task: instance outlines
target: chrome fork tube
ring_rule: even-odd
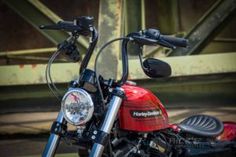
[[[57,147],[59,144],[60,140],[60,136],[56,134],[52,133],[51,133],[46,146],[45,147],[43,152],[42,157],[53,157],[55,154]],[[57,117],[56,121],[60,123],[64,123],[64,118],[62,112],[63,111],[60,111]]]
[[[110,134],[112,128],[117,115],[121,104],[122,102],[122,97],[118,95],[113,95],[113,96],[109,104],[109,108],[108,109],[103,123],[100,129],[100,131],[107,133],[105,134]],[[104,149],[104,145],[100,144],[101,143],[95,142],[93,146],[89,157],[101,157]],[[123,93],[123,89],[118,87],[115,89],[117,92],[118,93]]]

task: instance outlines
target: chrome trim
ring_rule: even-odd
[[[110,134],[112,128],[117,115],[120,108],[120,106],[122,102],[122,98],[118,96],[114,95],[109,103],[109,107],[105,118],[100,130],[105,132],[109,134]],[[92,148],[92,150],[89,157],[101,157],[104,149],[104,146],[98,143],[95,143]],[[115,89],[118,90],[125,91],[122,88],[118,87]]]
[[[55,154],[57,147],[59,144],[60,140],[60,136],[55,134],[51,133],[46,146],[45,147],[43,152],[42,157],[53,157]],[[64,123],[64,118],[62,112],[63,111],[60,111],[57,117],[56,121],[60,123]]]

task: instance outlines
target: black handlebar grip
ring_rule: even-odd
[[[70,32],[79,31],[79,32],[83,30],[80,28],[80,26],[75,25],[73,21],[59,21],[58,23],[50,25],[43,25],[39,26],[40,29],[44,29],[57,30],[64,30]]]
[[[74,25],[74,22],[72,21],[59,21],[58,24],[61,25],[59,24],[64,25],[71,25],[69,26]]]
[[[45,29],[58,30],[67,29],[71,27],[74,27],[73,22],[69,21],[59,21],[58,23],[50,25],[40,25],[39,28],[41,29]]]
[[[42,29],[49,29],[56,30],[69,29],[69,30],[73,28],[77,28],[72,21],[59,21],[58,23],[50,25],[40,25],[39,28]]]
[[[42,29],[49,29],[56,30],[60,30],[60,27],[59,26],[55,24],[56,25],[40,25],[39,28]]]
[[[177,47],[187,47],[188,45],[188,40],[183,38],[174,37],[165,35],[161,35],[160,38],[160,39],[165,41]]]
[[[152,46],[153,45],[157,45],[157,40],[149,38],[147,38],[140,36],[132,36],[132,37],[134,40],[135,41],[139,44],[142,45],[148,45]]]

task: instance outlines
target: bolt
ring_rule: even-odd
[[[96,130],[92,132],[94,133],[92,134],[95,134],[96,136],[97,132]]]
[[[93,135],[91,138],[94,140],[96,137]]]

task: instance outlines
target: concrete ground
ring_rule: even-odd
[[[0,157],[17,156],[38,156],[42,151],[47,140],[47,136],[45,133],[49,132],[49,129],[52,122],[57,116],[57,112],[32,112],[28,113],[16,113],[0,114]],[[181,108],[175,107],[168,109],[169,118],[171,123],[175,123],[180,121],[189,116],[195,114],[206,114],[215,116],[223,121],[236,121],[236,106],[232,105],[215,106],[207,105],[201,105],[201,107],[193,107],[189,108],[189,106],[182,106]],[[73,146],[69,146],[63,141],[58,150],[59,156],[65,156],[64,152],[65,153],[70,153],[69,156],[77,156],[77,148]],[[70,129],[74,129],[71,126]]]

